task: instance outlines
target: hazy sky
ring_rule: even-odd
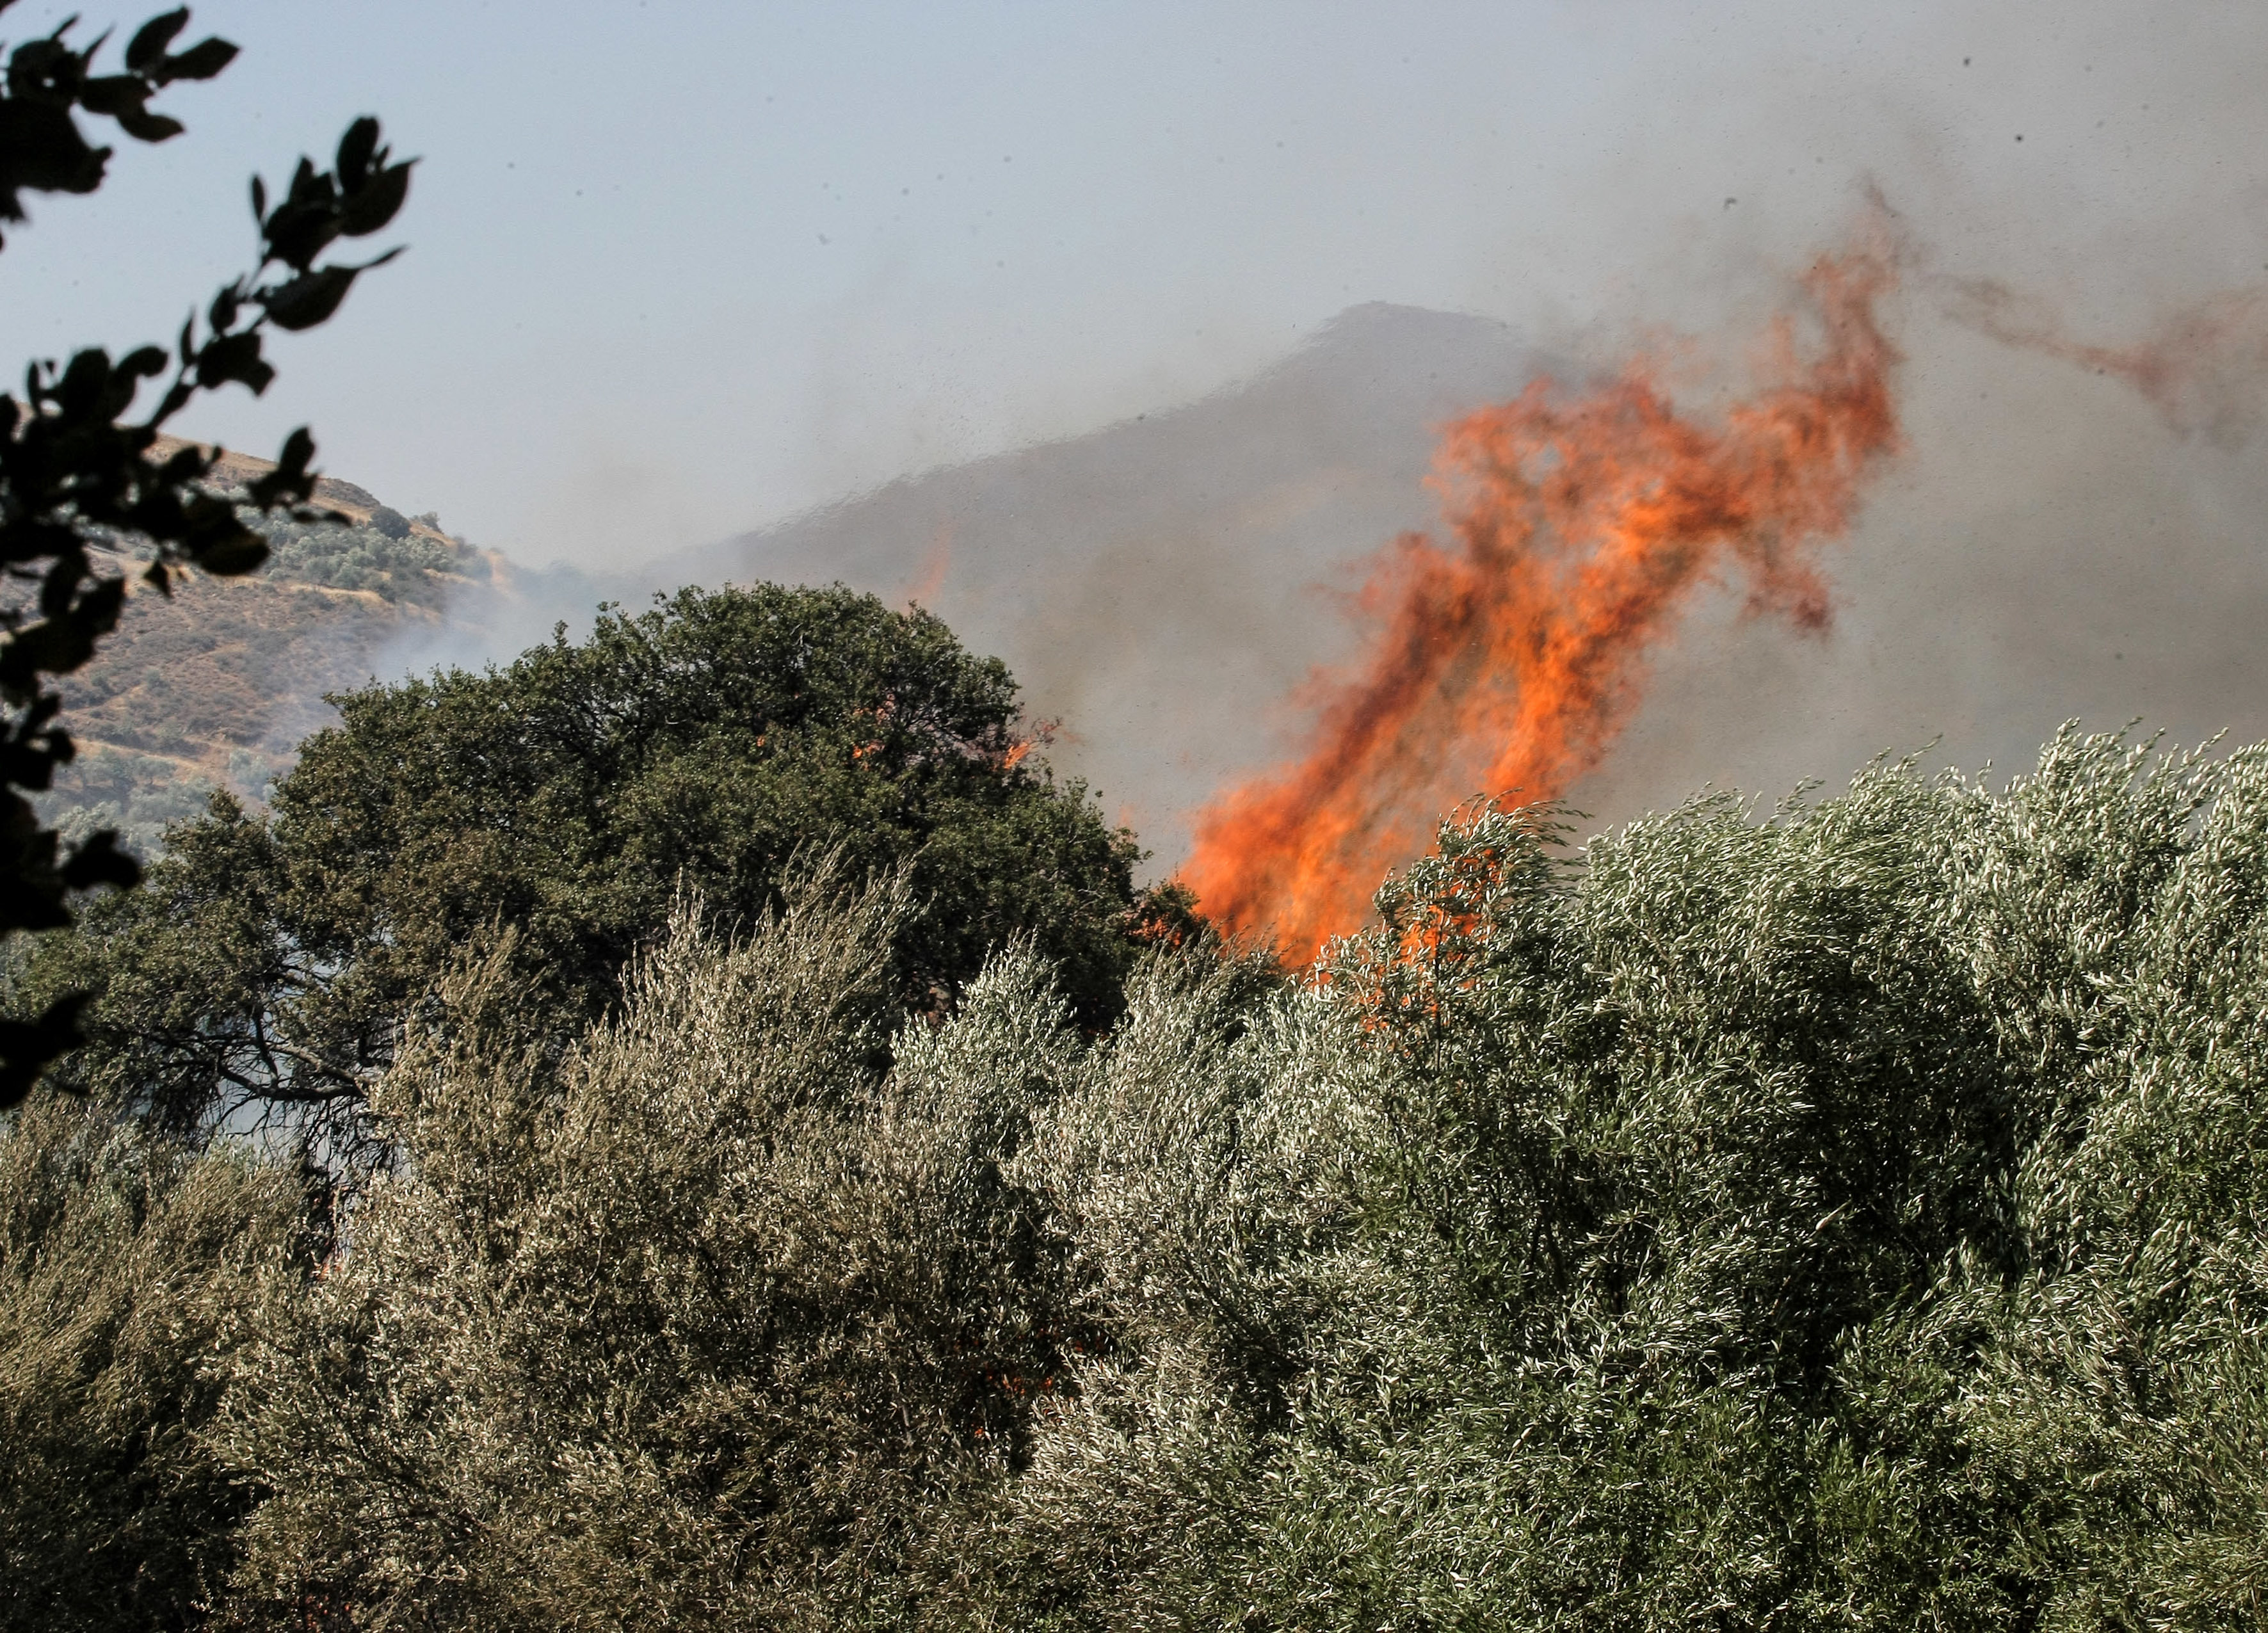
[[[190,133],[159,150],[125,144],[95,200],[42,200],[0,259],[0,356],[166,337],[252,244],[244,179],[328,147],[350,116],[377,111],[400,150],[424,156],[399,233],[410,253],[365,283],[328,329],[282,342],[270,396],[203,408],[184,429],[266,452],[291,424],[313,423],[328,468],[526,561],[621,562],[745,529],[902,472],[1097,426],[1247,374],[1351,303],[1379,299],[1490,313],[1555,345],[1748,319],[1784,289],[1776,277],[1846,223],[1861,178],[1877,178],[1943,270],[2014,278],[2114,332],[2165,304],[2259,276],[2268,252],[2261,86],[2268,7],[2213,4],[817,4],[212,0],[195,18],[246,48],[222,79],[168,94]],[[64,10],[27,0],[0,22],[18,40]]]

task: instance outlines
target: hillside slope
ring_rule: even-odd
[[[112,557],[106,569],[125,573],[133,590],[117,630],[101,645],[92,664],[62,682],[66,722],[81,750],[44,805],[70,833],[114,826],[136,850],[152,850],[167,823],[195,813],[217,786],[256,800],[290,761],[297,743],[330,715],[323,695],[391,669],[388,651],[444,633],[468,589],[510,577],[502,558],[446,535],[434,516],[406,519],[355,484],[323,478],[314,500],[347,520],[313,526],[263,520],[273,555],[258,575],[225,583],[182,574],[170,598],[150,591],[124,557]],[[219,468],[224,481],[239,487],[269,467],[267,462],[232,454]]]
[[[1399,533],[1433,522],[1437,501],[1425,484],[1439,426],[1458,413],[1514,393],[1538,372],[1569,372],[1498,321],[1470,315],[1371,302],[1347,310],[1272,368],[1197,401],[961,466],[915,474],[817,511],[705,548],[665,557],[649,573],[655,585],[752,579],[846,584],[938,612],[973,649],[1004,656],[1022,684],[1031,713],[1065,723],[1051,759],[1098,786],[1111,813],[1131,822],[1167,860],[1179,856],[1178,822],[1226,779],[1281,752],[1285,700],[1314,666],[1343,656],[1356,633],[1334,600],[1359,588],[1358,565]]]

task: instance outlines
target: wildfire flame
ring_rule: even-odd
[[[1815,551],[1850,526],[1866,478],[1900,443],[1890,378],[1899,357],[1877,320],[1876,304],[1896,283],[1895,248],[1878,218],[1852,248],[1818,260],[1800,286],[1820,333],[1807,348],[1786,313],[1769,331],[1757,390],[1711,426],[1678,413],[1643,360],[1603,389],[1575,395],[1541,378],[1512,401],[1478,410],[1447,426],[1432,479],[1454,544],[1404,534],[1373,563],[1359,604],[1377,628],[1366,655],[1349,669],[1310,682],[1318,710],[1310,747],[1294,762],[1223,792],[1200,813],[1183,879],[1211,917],[1244,933],[1272,933],[1286,953],[1306,956],[1362,923],[1377,881],[1428,841],[1440,813],[1480,785],[1529,802],[1555,797],[1598,764],[1641,695],[1646,654],[1698,585],[1735,564],[1746,574],[1749,609],[1823,631],[1832,614]]]
[[[926,607],[936,601],[952,566],[953,529],[949,522],[939,526],[916,576],[907,584],[902,599],[909,607]]]
[[[1019,722],[1020,734],[1012,738],[999,756],[999,768],[1004,772],[1012,772],[1036,750],[1052,747],[1062,729],[1062,722],[1055,717]]]

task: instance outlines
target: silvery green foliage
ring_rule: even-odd
[[[0,1128],[0,1629],[153,1629],[193,1625],[232,1564],[232,1531],[251,1501],[198,1438],[214,1411],[226,1361],[263,1302],[277,1295],[297,1228],[298,1194],[287,1173],[222,1153],[193,1154],[144,1136],[101,1108],[49,1096],[36,1099]]]
[[[382,506],[368,521],[273,519],[246,514],[243,519],[265,539],[270,552],[269,577],[279,580],[373,592],[386,600],[440,608],[464,582],[487,579],[492,570],[488,558],[471,546],[413,532],[405,519]]]
[[[2009,1187],[2021,1235],[2021,1273],[1996,1284],[1963,1264],[1959,1308],[1992,1335],[1982,1374],[1962,1403],[1962,1421],[1996,1479],[2036,1489],[2042,1544],[2059,1567],[2046,1627],[2259,1625],[2268,1576],[2268,752],[2249,748],[2218,762],[2188,756],[2150,766],[2139,752],[2064,739],[2020,797],[1980,814],[1974,861],[1957,879],[1949,914],[2019,1063],[2026,1136]]]
[[[937,1526],[924,1543],[933,1582],[906,1619],[938,1626],[1145,1626],[1235,1620],[1245,1602],[1237,1562],[1266,1541],[1251,1534],[1263,1450],[1293,1430],[1318,1365],[1354,1362],[1381,1314],[1407,1295],[1360,1246],[1352,1164],[1367,1135],[1358,1039],[1331,1002],[1313,992],[1281,992],[1255,1006],[1245,970],[1160,959],[1137,974],[1125,1018],[1035,1116],[1033,1137],[1010,1172],[1055,1209],[1055,1226],[1069,1243],[1083,1344],[1035,1416],[1027,1460]]]
[[[453,983],[443,1021],[381,1098],[407,1160],[353,1220],[345,1252],[245,1365],[225,1445],[276,1492],[251,1522],[247,1611],[351,1607],[364,1625],[1253,1629],[2200,1629],[2258,1624],[2268,1505],[2263,1076],[2268,1056],[2268,753],[2184,758],[2066,732],[2006,790],[1879,765],[1841,796],[1756,813],[1715,796],[1567,851],[1546,813],[1470,810],[1379,898],[1381,921],[1306,985],[1261,990],[1235,963],[1163,956],[1142,968],[1108,1036],[1079,1034],[1044,962],[1023,949],[998,957],[942,1024],[905,1029],[879,1071],[877,964],[896,897],[807,889],[780,920],[728,946],[684,917],[635,980],[627,1011],[559,1064],[496,960]]]
[[[276,1488],[251,1526],[247,1600],[288,1622],[311,1607],[352,1607],[360,1625],[532,1628],[819,1625],[850,1614],[889,1577],[919,1513],[1012,1460],[1034,1397],[1059,1368],[1067,1313],[1054,1303],[1059,1244],[1002,1166],[1023,1136],[1027,1100],[1067,1049],[1061,1008],[992,1003],[1018,980],[1013,960],[971,994],[961,1020],[935,1039],[909,1038],[894,1078],[873,1072],[894,921],[907,909],[902,880],[841,902],[825,873],[744,941],[719,941],[688,909],[630,980],[625,1011],[556,1067],[520,1034],[526,1004],[496,956],[451,982],[439,1029],[405,1056],[374,1104],[403,1149],[401,1173],[375,1185],[298,1320],[276,1327],[244,1372],[225,1444],[240,1467]],[[954,1067],[988,1026],[1033,1052],[1034,1076],[982,1095]]]
[[[1155,971],[1123,1035],[1089,1061],[1089,1082],[1041,1118],[1028,1162],[1059,1203],[1108,1352],[1079,1362],[1040,1416],[1028,1467],[990,1488],[983,1519],[947,1548],[990,1573],[932,1601],[936,1625],[1336,1628],[2217,1628],[2260,1621],[2268,1416],[2263,1357],[2263,997],[2268,997],[2268,761],[2257,750],[2207,761],[2066,732],[2007,791],[1879,766],[1837,799],[1791,803],[1765,821],[1712,797],[1565,855],[1545,814],[1474,811],[1380,898],[1384,927],[1342,950],[1325,989],[1278,998],[1247,1024],[1207,1015],[1203,991]]]

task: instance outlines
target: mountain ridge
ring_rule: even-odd
[[[1080,433],[906,476],[715,544],[675,553],[652,564],[641,587],[757,578],[849,585],[938,612],[972,648],[1004,656],[1023,685],[1032,715],[1064,723],[1050,759],[1098,787],[1108,803],[1166,852],[1178,850],[1185,816],[1225,781],[1272,760],[1285,746],[1283,701],[1315,666],[1344,656],[1354,628],[1328,600],[1352,588],[1361,563],[1399,533],[1434,521],[1435,500],[1425,483],[1440,422],[1569,367],[1490,318],[1369,302],[1344,311],[1274,364],[1194,400]]]
[[[311,497],[342,519],[311,525],[246,513],[270,543],[271,559],[257,574],[224,582],[181,573],[162,594],[141,578],[131,548],[96,551],[99,567],[126,580],[129,593],[118,626],[87,666],[61,680],[64,722],[80,751],[40,805],[69,836],[110,827],[145,856],[158,849],[166,826],[198,813],[217,788],[257,804],[294,756],[297,744],[331,717],[324,695],[364,682],[409,636],[446,630],[467,589],[508,581],[513,570],[503,556],[447,535],[432,514],[406,519],[354,483],[323,476]],[[275,467],[268,460],[230,452],[215,468],[220,487],[238,490]],[[160,438],[161,456],[179,440]]]
[[[333,717],[322,695],[429,663],[504,661],[556,620],[582,624],[601,598],[633,605],[649,592],[753,579],[843,584],[939,613],[972,651],[1001,655],[1020,679],[1034,723],[1057,723],[1048,757],[1062,773],[1083,778],[1170,861],[1182,840],[1177,824],[1220,783],[1281,751],[1284,698],[1313,666],[1344,654],[1352,626],[1319,600],[1395,534],[1433,519],[1425,480],[1440,420],[1516,390],[1552,362],[1491,319],[1370,302],[1343,312],[1275,363],[1196,399],[1045,442],[909,474],[762,527],[615,573],[528,569],[449,535],[429,512],[392,541],[376,532],[379,497],[342,479],[324,477],[314,498],[349,519],[332,530],[266,524],[276,558],[260,576],[222,585],[191,578],[171,600],[139,593],[92,665],[68,680],[65,720],[85,750],[46,803],[73,828],[115,826],[145,852],[218,786],[257,803],[302,737]],[[223,478],[239,485],[269,467],[232,453]]]

